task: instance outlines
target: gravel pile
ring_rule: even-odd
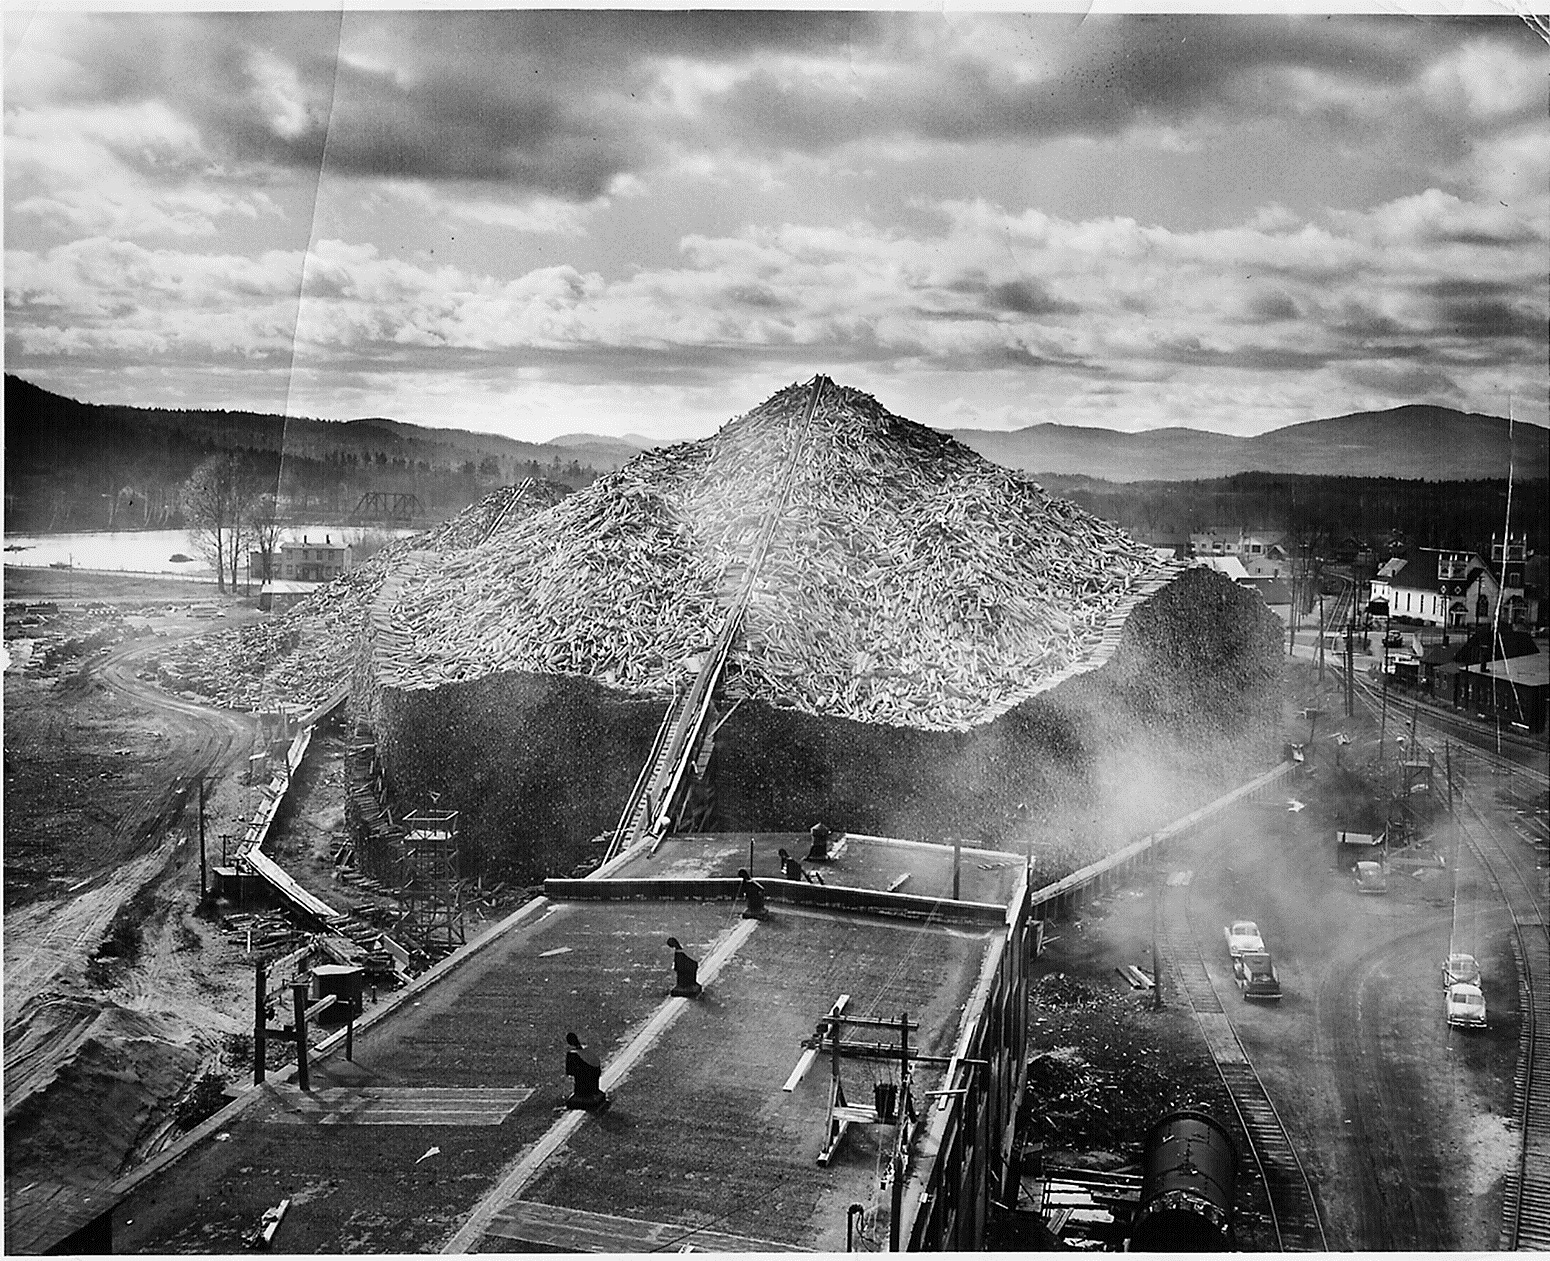
[[[649,451],[555,506],[424,568],[393,607],[394,648],[375,664],[381,684],[420,689],[508,670],[581,675],[638,694],[666,694],[718,632],[740,589],[751,580],[742,642],[734,648],[729,690],[808,712],[927,729],[963,729],[1000,713],[1064,672],[1099,643],[1107,616],[1153,567],[1152,553],[1116,528],[935,431],[891,414],[869,395],[829,383],[810,424],[803,423],[810,386],[792,385],[706,440]],[[772,510],[778,521],[755,579],[750,573]]]

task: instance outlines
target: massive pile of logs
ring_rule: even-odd
[[[289,610],[264,621],[199,637],[171,652],[159,668],[158,681],[169,689],[195,691],[231,708],[256,709],[279,701],[308,708],[322,701],[347,675],[369,610],[387,574],[415,551],[445,552],[474,546],[560,501],[569,492],[566,486],[532,477],[517,485],[498,488],[449,520],[424,533],[391,542],[356,567],[318,589]]]
[[[831,385],[807,425],[808,386],[791,386],[707,440],[651,450],[541,514],[530,516],[475,546],[433,556],[384,613],[394,632],[374,660],[378,686],[418,690],[506,671],[582,676],[635,695],[667,695],[719,631],[748,573],[764,524],[773,512],[778,519],[767,556],[752,579],[742,637],[733,654],[730,691],[803,712],[933,730],[963,730],[1008,709],[1097,645],[1110,612],[1153,565],[1151,551],[1018,473],[996,466],[947,436],[891,414],[866,393]]]

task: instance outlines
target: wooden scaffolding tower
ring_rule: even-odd
[[[405,909],[399,927],[427,955],[437,959],[466,943],[459,861],[459,815],[457,811],[421,810],[404,815],[404,886],[399,895]]]

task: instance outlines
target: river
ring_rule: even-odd
[[[4,565],[38,568],[72,566],[79,569],[178,575],[198,581],[215,581],[210,564],[199,556],[186,530],[154,530],[150,531],[108,531],[35,535],[5,535]],[[386,533],[399,538],[419,531],[400,528],[384,530],[328,525],[299,525],[285,530],[284,541],[356,541],[365,533]],[[190,558],[175,561],[174,556]]]

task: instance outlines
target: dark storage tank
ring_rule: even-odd
[[[1185,1111],[1168,1115],[1155,1124],[1145,1140],[1141,1196],[1129,1246],[1131,1251],[1224,1251],[1236,1248],[1232,1223],[1237,1153],[1228,1131],[1212,1117],[1201,1112]]]

